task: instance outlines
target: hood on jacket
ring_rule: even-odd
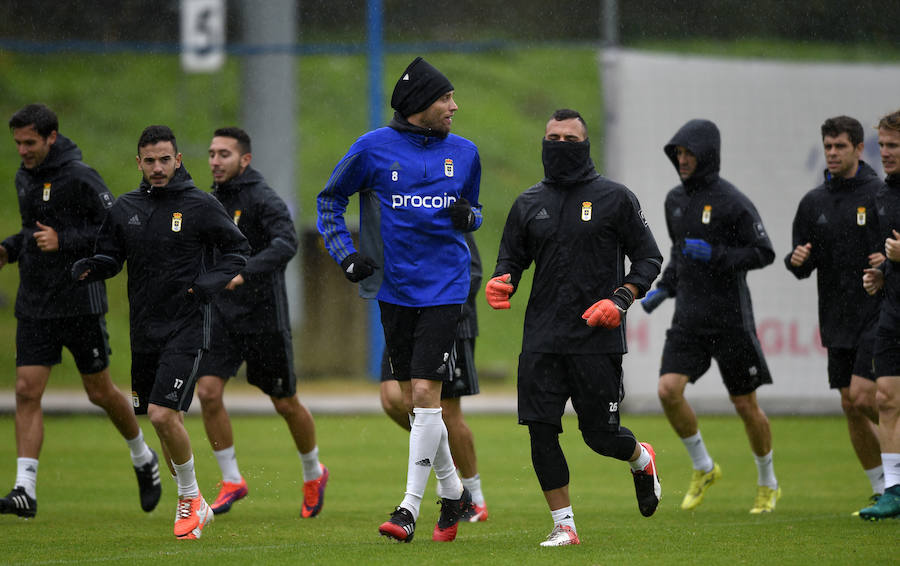
[[[169,183],[162,187],[153,187],[146,179],[142,179],[139,188],[141,191],[152,197],[176,192],[180,192],[195,187],[193,180],[183,163],[176,171]]]
[[[265,181],[263,177],[259,172],[248,165],[242,173],[221,184],[214,183],[210,186],[217,192],[230,193],[241,191],[245,186]]]
[[[55,170],[72,161],[82,161],[82,152],[74,142],[61,134],[57,133],[56,141],[52,144],[46,157],[42,163],[33,169],[25,169],[24,164],[20,167],[26,171],[33,174],[38,174],[50,170]]]
[[[676,153],[676,146],[682,146],[689,150],[697,159],[697,168],[689,179],[682,181],[685,186],[691,185],[702,182],[708,183],[713,181],[718,177],[720,168],[720,134],[716,125],[711,121],[703,119],[693,119],[684,124],[664,147],[664,151],[674,166],[677,174],[679,168]]]
[[[852,177],[848,178],[838,177],[833,177],[827,168],[823,172],[825,187],[830,190],[839,190],[845,187],[855,187],[865,183],[878,176],[875,170],[864,161],[860,160],[856,174]]]
[[[444,139],[449,136],[449,132],[446,134],[436,132],[429,128],[424,128],[411,123],[399,112],[395,112],[394,116],[387,126],[398,132],[404,132],[424,137],[423,142],[429,143],[427,138]]]

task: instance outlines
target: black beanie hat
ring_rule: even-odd
[[[391,99],[391,107],[405,117],[423,111],[439,98],[454,88],[447,77],[421,57],[416,57],[405,70],[396,84]]]

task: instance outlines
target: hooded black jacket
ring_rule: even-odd
[[[50,319],[108,312],[105,284],[100,280],[87,285],[77,285],[69,276],[69,270],[74,261],[91,253],[97,232],[107,211],[113,204],[114,198],[97,172],[81,161],[83,155],[77,145],[59,133],[56,139],[43,163],[33,169],[19,168],[15,180],[22,225],[20,232],[5,239],[2,244],[7,251],[10,263],[18,261],[20,281],[15,306],[15,317],[30,319]],[[59,250],[55,252],[42,252],[37,246],[33,236],[37,229],[36,221],[52,228],[58,232]]]
[[[884,296],[879,317],[878,330],[879,334],[890,337],[895,340],[900,336],[900,263],[886,260],[882,267],[885,275]],[[886,178],[882,187],[876,195],[876,203],[878,214],[882,246],[885,239],[889,237],[894,238],[893,230],[900,231],[900,175],[891,175]]]
[[[535,269],[524,321],[523,351],[569,354],[619,354],[627,352],[625,322],[615,329],[589,327],[581,317],[584,311],[598,300],[609,297],[617,288],[627,282],[636,285],[642,297],[659,273],[663,259],[643,215],[637,197],[626,187],[601,176],[591,165],[577,182],[561,184],[546,179],[522,193],[514,202],[508,215],[499,250],[494,276],[510,273],[513,286],[517,287],[524,271],[534,262]],[[626,255],[632,264],[626,274],[624,262]]]
[[[697,166],[691,177],[669,191],[665,203],[666,223],[672,243],[671,258],[658,285],[677,298],[672,324],[699,333],[713,333],[723,330],[741,330],[756,332],[750,295],[746,282],[746,271],[764,267],[774,261],[775,254],[759,215],[751,201],[729,182],[719,177],[720,157],[720,136],[715,124],[707,120],[692,120],[683,125],[663,149],[678,171],[676,146],[686,147],[697,159]],[[712,258],[707,264],[681,255],[686,238],[703,239],[712,246]]]
[[[286,265],[297,252],[298,238],[288,207],[278,194],[268,185],[262,175],[250,166],[241,174],[220,185],[214,185],[213,195],[221,202],[227,213],[248,240],[250,247],[250,256],[245,267],[240,272],[245,282],[231,291],[226,290],[216,295],[214,304],[231,331],[249,334],[290,330],[290,324],[285,279]]]
[[[800,202],[793,223],[791,252],[784,257],[785,266],[799,279],[808,278],[815,269],[817,276],[819,327],[823,346],[839,348],[856,348],[863,332],[876,322],[880,305],[880,295],[870,296],[863,289],[861,279],[863,270],[869,266],[868,259],[869,253],[883,252],[884,244],[878,224],[875,203],[876,192],[884,185],[873,169],[863,161],[853,178],[833,178],[826,169],[823,183],[806,194]],[[789,262],[793,249],[811,242],[810,256],[802,265],[795,267]]]
[[[247,241],[219,202],[209,194],[196,188],[190,176],[182,165],[166,187],[153,187],[143,180],[139,188],[121,196],[110,210],[98,236],[90,279],[115,276],[127,260],[132,352],[159,352],[172,336],[193,325],[198,331],[192,335],[197,344],[185,344],[186,349],[207,348],[209,336],[209,302],[212,295],[221,290],[244,267],[249,250]],[[219,250],[218,261],[213,263],[215,247]]]

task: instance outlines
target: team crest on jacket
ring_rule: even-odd
[[[866,207],[857,207],[857,225],[861,226],[865,226],[866,222]]]
[[[592,202],[587,201],[582,202],[581,217],[582,221],[586,222],[591,220],[592,216]]]
[[[454,171],[453,160],[450,158],[446,158],[444,162],[444,173],[446,177],[454,177]]]
[[[701,219],[702,224],[709,224],[711,216],[711,205],[704,205],[702,214]]]
[[[237,209],[234,213],[233,220],[234,224],[238,226],[239,222],[242,212],[241,209]]]
[[[44,183],[43,187],[42,200],[46,202],[50,201],[51,187],[51,183]]]
[[[172,217],[172,221],[171,228],[173,232],[180,232],[182,227],[182,213],[178,212],[174,212]]]

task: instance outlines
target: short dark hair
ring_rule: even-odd
[[[572,119],[576,119],[581,122],[585,130],[586,135],[587,133],[587,126],[585,121],[579,112],[575,110],[569,109],[557,109],[553,114],[551,119],[558,121],[562,121]]]
[[[9,129],[14,129],[21,128],[33,125],[38,134],[45,139],[55,131],[58,131],[58,119],[55,113],[45,105],[41,104],[29,104],[18,111],[9,119]]]
[[[217,129],[214,133],[214,137],[229,137],[236,140],[241,155],[251,153],[251,140],[246,131],[238,127],[231,126]]]
[[[140,149],[145,146],[167,141],[172,143],[174,151],[177,155],[178,150],[175,136],[173,132],[168,126],[162,125],[151,125],[144,129],[137,143],[138,154],[140,154]]]
[[[882,117],[879,121],[877,128],[883,128],[891,130],[900,131],[900,110],[897,110]]]
[[[824,141],[824,136],[836,137],[843,133],[847,133],[851,143],[854,147],[864,142],[864,131],[860,122],[854,118],[843,115],[827,119],[821,126],[821,134]]]

